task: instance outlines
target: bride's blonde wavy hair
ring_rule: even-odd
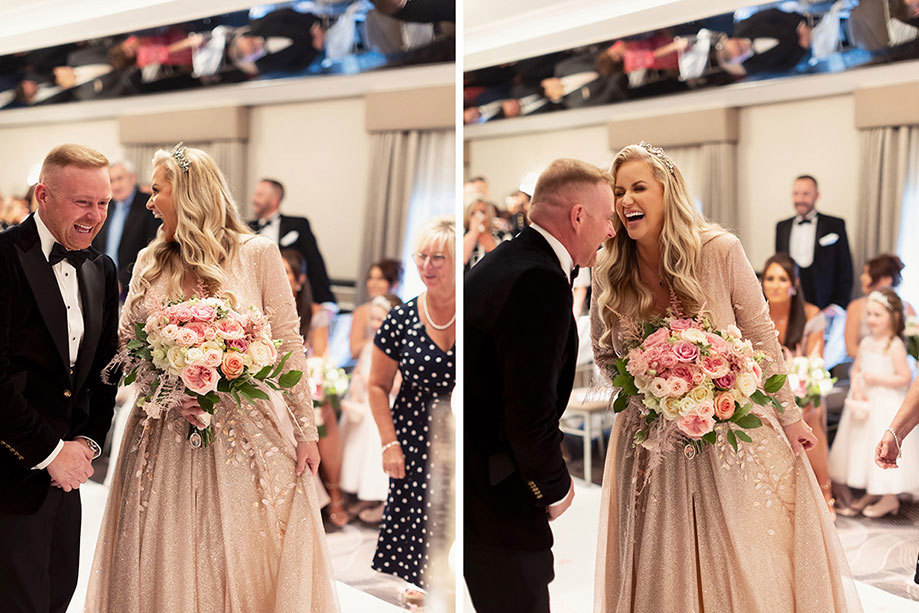
[[[610,169],[614,184],[618,172],[625,163],[640,160],[648,164],[654,177],[663,188],[664,222],[660,238],[662,277],[673,291],[686,315],[702,312],[705,304],[704,292],[698,279],[703,241],[702,234],[708,232],[725,232],[720,226],[706,221],[692,201],[681,171],[674,165],[670,168],[662,158],[637,145],[631,145],[624,148],[615,156]],[[616,235],[605,242],[596,267],[599,290],[598,303],[604,330],[600,340],[601,344],[612,346],[611,334],[615,320],[622,317],[645,321],[653,317],[653,294],[640,280],[636,242],[630,238],[617,214],[614,220]],[[631,307],[627,313],[624,305],[638,305]]]
[[[155,280],[165,277],[167,296],[182,296],[182,277],[187,270],[193,272],[209,294],[214,295],[228,278],[223,265],[236,256],[242,235],[253,234],[241,219],[225,178],[213,159],[201,149],[184,148],[184,156],[188,162],[187,172],[182,168],[174,154],[161,149],[153,157],[154,169],[162,168],[165,180],[172,185],[172,199],[178,219],[173,242],[166,241],[162,225],[156,236],[138,258],[131,284],[132,298],[124,307],[132,314],[135,307]]]

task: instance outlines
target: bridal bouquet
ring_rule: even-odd
[[[907,317],[904,335],[906,341],[907,351],[914,359],[919,360],[919,317]]]
[[[321,413],[321,407],[329,402],[337,413],[341,410],[341,401],[349,388],[349,377],[343,369],[330,366],[324,358],[316,356],[307,359],[307,366],[309,379],[312,385],[312,398],[316,422],[320,437],[324,437],[327,431]]]
[[[771,404],[783,413],[781,405],[772,395],[784,385],[785,375],[774,375],[764,382],[761,364],[767,359],[764,353],[754,351],[751,341],[743,339],[739,329],[732,325],[723,330],[716,330],[705,317],[679,318],[669,316],[644,324],[629,354],[612,365],[613,383],[620,390],[613,407],[617,413],[626,409],[630,395],[642,400],[643,427],[634,434],[634,443],[647,445],[648,436],[661,437],[664,427],[673,426],[690,441],[683,451],[689,458],[719,439],[715,426],[724,423],[723,434],[736,453],[739,440],[750,443],[753,439],[744,431],[762,426],[760,418],[751,413],[754,404],[763,405]]]
[[[240,314],[221,298],[196,298],[184,301],[173,300],[134,325],[135,337],[129,341],[110,366],[119,365],[123,367],[123,385],[136,384],[139,388],[138,403],[150,418],[159,418],[168,409],[179,403],[184,394],[195,398],[204,413],[198,418],[207,426],[201,429],[190,424],[188,437],[193,447],[207,447],[213,440],[212,417],[216,412],[215,406],[223,396],[232,399],[239,408],[243,402],[254,404],[257,399],[265,400],[269,398],[263,386],[289,394],[286,390],[300,382],[302,371],[290,370],[282,374],[282,370],[291,353],[286,353],[279,362],[277,348],[282,342],[272,339],[268,318],[254,307]]]
[[[802,408],[811,405],[816,406],[832,389],[836,379],[826,370],[823,359],[816,357],[795,357],[788,360],[786,364],[787,376],[791,390],[795,396],[797,405]]]

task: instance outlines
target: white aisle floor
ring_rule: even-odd
[[[98,483],[91,481],[81,487],[81,497],[83,512],[82,525],[79,582],[67,613],[75,613],[83,611],[88,578],[94,552],[96,539],[101,525],[107,491],[106,487]],[[342,613],[384,613],[405,610],[337,580],[337,585]],[[368,568],[368,574],[373,573]]]
[[[555,580],[549,585],[552,613],[586,613],[593,610],[593,590],[597,535],[601,498],[601,488],[576,485],[574,502],[568,511],[552,524],[555,541],[553,549],[555,561]],[[866,584],[856,581],[856,585],[865,613],[905,613],[919,610],[919,602],[900,597]],[[471,613],[473,609],[467,593],[465,611]],[[905,577],[904,581],[910,581],[912,577]]]

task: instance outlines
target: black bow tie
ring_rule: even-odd
[[[797,225],[808,224],[812,222],[814,218],[805,218],[807,219],[802,219],[797,221]]]
[[[265,227],[270,224],[272,220],[270,219],[259,219],[257,223],[259,231]]]
[[[579,273],[579,266],[575,265],[570,274],[570,284],[573,289],[573,284]]]
[[[49,258],[50,265],[53,266],[65,259],[75,268],[79,269],[85,261],[90,258],[90,253],[88,249],[70,251],[65,248],[59,243],[55,243],[52,248]]]

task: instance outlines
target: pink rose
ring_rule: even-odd
[[[719,378],[724,376],[730,371],[730,367],[726,358],[723,355],[713,352],[706,356],[701,357],[700,365],[704,373],[713,378]]]
[[[706,434],[712,431],[715,425],[715,421],[711,415],[707,415],[696,411],[692,411],[677,422],[677,428],[687,436],[694,439],[700,439]]]
[[[215,323],[218,335],[227,340],[231,340],[242,339],[245,335],[244,327],[234,318],[229,317]]]
[[[191,308],[193,319],[198,322],[211,322],[216,316],[216,310],[212,307],[201,304],[192,306]]]
[[[730,349],[728,343],[719,335],[711,333],[706,333],[706,340],[714,350],[722,354],[727,354]]]
[[[672,351],[664,351],[661,355],[659,361],[661,368],[666,369],[670,369],[678,365],[679,361]]]
[[[176,341],[179,345],[187,347],[193,346],[199,342],[199,336],[194,330],[183,327],[179,329],[176,335]]]
[[[660,328],[646,338],[643,344],[645,347],[649,348],[667,341],[670,331],[666,328]]]
[[[672,376],[667,380],[668,386],[668,396],[677,398],[685,394],[689,389],[689,385],[687,381],[681,377],[677,376]]]
[[[758,383],[762,381],[763,372],[761,366],[755,360],[751,360],[751,365],[750,367]]]
[[[219,375],[216,369],[201,365],[187,365],[182,372],[181,377],[187,389],[201,395],[205,395],[210,392],[216,390],[219,379]]]
[[[692,381],[692,376],[693,368],[686,364],[681,363],[671,368],[671,375],[684,379],[689,385]]]
[[[726,389],[732,389],[736,381],[736,374],[732,370],[728,370],[728,372],[722,376],[714,379],[715,385],[721,388]]]
[[[217,330],[213,325],[206,325],[204,331],[204,338],[209,341],[216,339],[218,335]]]
[[[215,368],[221,366],[223,353],[220,349],[214,348],[210,348],[204,351],[204,365]]]
[[[701,385],[705,379],[705,374],[699,369],[697,368],[692,370],[692,378],[691,385],[694,387]]]
[[[171,313],[170,315],[175,317],[178,322],[187,322],[193,320],[193,314],[191,309],[187,305],[183,304],[179,304],[171,307]]]
[[[226,340],[226,345],[228,349],[234,349],[240,352],[245,352],[249,349],[250,341],[244,338],[240,338],[238,339],[232,339]]]
[[[684,362],[693,362],[699,357],[699,350],[697,346],[686,341],[680,340],[673,344],[672,351],[677,360]]]
[[[206,328],[208,327],[205,323],[194,321],[196,322],[191,322],[184,325],[183,328],[194,331],[198,338],[198,343],[203,342],[206,338]]]
[[[695,322],[691,319],[674,319],[670,324],[670,329],[677,331],[681,331],[686,330],[694,326]]]
[[[221,370],[222,370],[227,379],[232,380],[237,378],[244,372],[245,364],[242,353],[232,352],[232,351],[224,354]]]
[[[718,393],[716,397],[714,406],[715,416],[719,419],[725,420],[729,419],[733,416],[735,408],[735,400],[732,393],[724,391]]]
[[[641,350],[637,349],[634,349],[628,353],[628,361],[625,369],[633,376],[640,376],[647,372],[648,366],[647,360]]]

